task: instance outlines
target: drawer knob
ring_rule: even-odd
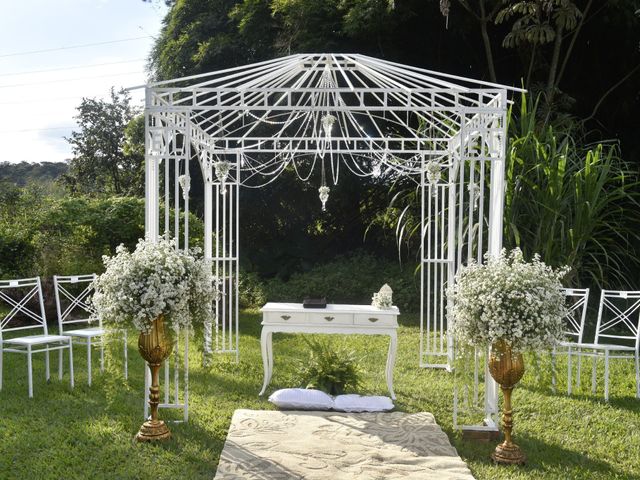
[[[333,321],[335,317],[329,316],[325,316],[327,317],[324,317],[326,321]]]
[[[373,323],[377,322],[379,319],[376,317],[369,317],[368,320]]]
[[[281,318],[286,321],[290,319],[291,317],[288,315],[282,315]]]

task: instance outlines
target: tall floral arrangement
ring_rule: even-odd
[[[548,266],[536,255],[531,262],[525,262],[521,250],[515,249],[510,252],[503,250],[498,257],[487,256],[485,264],[472,263],[460,269],[456,276],[454,285],[448,289],[449,310],[448,314],[456,338],[466,345],[487,346],[502,341],[516,351],[541,349],[550,347],[563,339],[563,319],[567,312],[560,279],[567,273],[567,268],[554,269]]]
[[[140,239],[134,252],[130,252],[122,245],[118,246],[114,257],[103,256],[103,262],[107,270],[94,281],[95,293],[92,299],[96,316],[104,322],[123,326],[129,323],[142,332],[148,332],[154,319],[161,315],[165,316],[165,321],[174,328],[189,326],[193,323],[204,321],[212,316],[212,303],[218,293],[217,283],[212,275],[210,263],[201,258],[200,251],[196,249],[187,252],[175,249],[173,241],[163,239],[156,242]]]

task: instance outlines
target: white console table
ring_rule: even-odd
[[[397,307],[385,310],[366,305],[350,305],[328,304],[325,309],[303,308],[303,304],[291,303],[266,303],[261,310],[263,315],[261,339],[261,346],[264,371],[264,382],[259,395],[263,395],[270,382],[273,371],[273,360],[272,337],[273,332],[292,333],[349,334],[380,335],[388,335],[390,340],[385,373],[388,388],[392,399],[396,398],[393,389],[393,370],[395,362],[397,347],[397,318],[399,311]]]

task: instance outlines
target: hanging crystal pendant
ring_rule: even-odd
[[[427,180],[433,189],[433,196],[437,196],[437,190],[436,188],[438,183],[441,179],[441,165],[437,162],[432,160],[427,163],[425,167]]]
[[[321,121],[325,136],[327,139],[331,139],[332,135],[332,129],[334,124],[336,120],[336,117],[330,114],[325,114],[327,115],[322,116]]]
[[[182,195],[185,202],[187,198],[190,190],[190,176],[185,174],[186,175],[181,175],[178,177],[178,181],[180,186],[182,190]]]
[[[372,174],[373,177],[376,178],[380,177],[381,173],[381,163],[380,161],[376,159],[373,163]]]
[[[319,194],[319,198],[322,203],[322,211],[326,211],[326,204],[329,198],[330,188],[325,185],[321,185],[318,190]]]
[[[451,4],[451,0],[440,0],[439,5],[441,14],[446,18],[446,22],[445,27],[448,28],[448,23]]]
[[[214,168],[216,177],[221,185],[221,189],[220,194],[226,194],[226,181],[228,177],[231,167],[230,162],[224,161],[218,161],[213,164]]]
[[[473,182],[467,185],[467,187],[469,194],[470,199],[473,203],[473,210],[477,209],[479,194],[478,196],[479,191],[479,187],[477,183]]]

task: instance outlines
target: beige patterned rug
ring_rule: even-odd
[[[368,480],[387,479],[418,479],[422,480],[473,479],[471,473],[430,413],[409,414],[400,412],[382,413],[360,413],[235,410],[214,480],[246,479],[251,480],[286,480],[295,479],[314,480],[318,479],[335,480],[360,479]]]

